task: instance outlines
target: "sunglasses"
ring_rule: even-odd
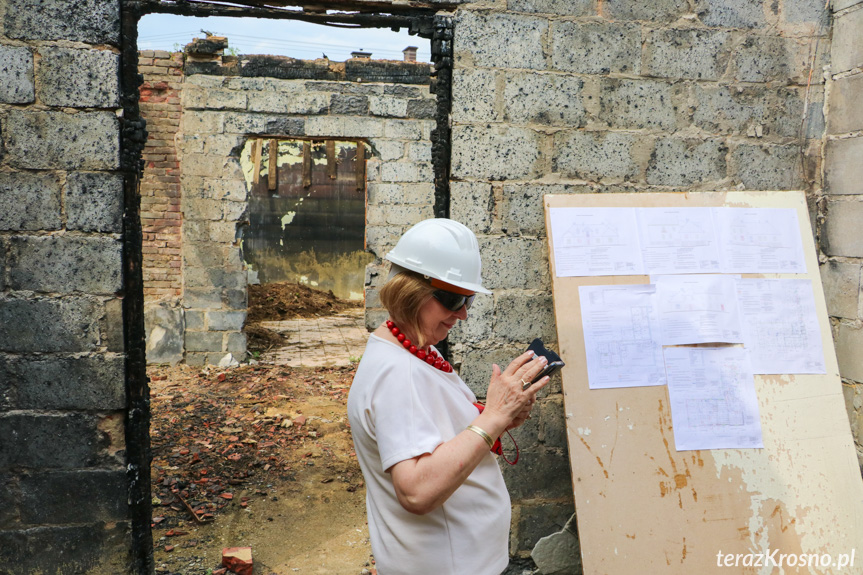
[[[443,290],[435,290],[431,295],[449,311],[455,312],[459,311],[464,306],[466,310],[470,309],[475,297],[475,294],[467,296]]]

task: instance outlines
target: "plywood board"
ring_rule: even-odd
[[[745,573],[760,574],[776,573],[863,574],[863,485],[845,407],[805,197],[801,192],[701,192],[697,193],[655,193],[546,195],[544,199],[560,353],[568,366],[562,372],[567,427],[578,528],[585,575]],[[649,283],[647,276],[556,277],[549,209],[555,207],[664,207],[708,206],[792,208],[797,211],[807,266],[807,274],[766,274],[758,277],[811,279],[827,368],[827,375],[755,375],[761,417],[764,449],[676,451],[666,386],[594,390],[588,387],[578,286]],[[831,566],[801,567],[801,553],[811,565],[814,553]],[[839,567],[837,562],[853,559],[856,566]],[[783,569],[777,566],[781,554],[798,556],[785,558]],[[726,566],[729,554],[735,555],[736,567]],[[743,564],[760,560],[761,566]]]

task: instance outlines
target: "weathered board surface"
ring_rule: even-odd
[[[585,575],[755,573],[863,573],[863,484],[846,413],[805,196],[798,192],[703,192],[695,193],[584,194],[544,196],[560,353],[567,365],[562,373],[576,512]],[[647,276],[556,277],[549,209],[555,207],[726,206],[796,208],[809,273],[750,275],[744,277],[805,278],[812,280],[827,369],[827,375],[755,375],[765,449],[676,451],[666,386],[589,391],[578,286],[649,282]],[[831,562],[849,561],[854,551],[854,566],[800,567],[800,554],[830,555]],[[740,554],[735,568],[722,565],[728,554]],[[781,553],[798,555],[777,567]]]

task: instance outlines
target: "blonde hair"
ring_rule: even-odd
[[[419,348],[424,347],[427,343],[421,331],[419,313],[421,307],[431,296],[434,289],[422,275],[409,270],[403,269],[390,278],[380,291],[379,295],[382,303],[389,313],[390,317],[402,331],[406,331],[412,333],[416,339],[413,343]]]

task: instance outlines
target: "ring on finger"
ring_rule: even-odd
[[[521,381],[523,390],[530,386],[531,384],[531,382],[529,382],[525,381],[522,377]]]

